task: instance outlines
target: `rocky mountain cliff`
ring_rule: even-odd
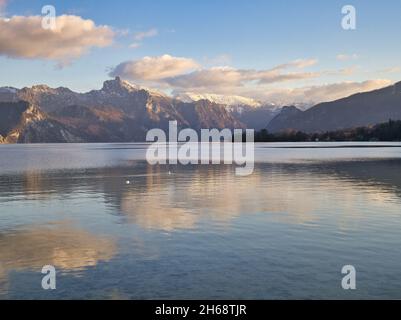
[[[194,129],[209,128],[244,128],[245,126],[227,110],[225,106],[206,100],[186,103],[153,90],[133,85],[116,77],[116,79],[105,81],[102,89],[83,93],[76,93],[67,88],[53,88],[43,85],[34,86],[30,88],[24,88],[20,90],[12,88],[0,88],[0,99],[3,103],[3,112],[16,121],[8,122],[5,116],[0,124],[1,141],[4,143],[19,142],[120,142],[144,141],[148,129],[159,128],[167,130],[169,121],[176,120],[181,128],[189,127]],[[24,115],[30,107],[38,116],[28,123],[24,121]]]
[[[26,142],[36,143],[67,142],[80,142],[85,141],[67,127],[45,114],[37,107],[25,101],[20,101],[18,102],[4,102],[0,103],[0,143],[28,143]]]

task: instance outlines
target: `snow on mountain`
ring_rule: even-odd
[[[206,94],[195,93],[189,92],[181,93],[175,96],[179,99],[185,102],[192,102],[202,100],[207,100],[219,104],[223,104],[229,106],[241,106],[260,107],[262,104],[258,101],[253,99],[240,96],[230,95]]]

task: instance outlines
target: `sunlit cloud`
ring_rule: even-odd
[[[276,66],[270,69],[263,70],[243,69],[238,69],[230,67],[214,67],[207,69],[196,70],[190,73],[180,75],[163,80],[176,90],[189,90],[195,92],[204,92],[222,94],[230,93],[241,91],[249,87],[256,87],[261,86],[266,89],[264,85],[285,82],[316,78],[322,75],[318,72],[309,72],[299,71],[300,70],[316,64],[318,60],[312,59],[300,59]],[[297,69],[298,71],[286,71],[288,70]]]
[[[127,61],[120,64],[111,71],[109,75],[113,77],[120,76],[126,79],[140,82],[149,81],[160,81],[167,78],[176,76],[184,73],[199,67],[198,63],[191,59],[179,57],[175,57],[167,55],[156,57],[145,57],[139,60]]]
[[[164,79],[167,83],[176,88],[185,88],[189,89],[204,88],[216,89],[227,85],[244,86],[248,83],[263,84],[267,84],[287,81],[308,79],[318,77],[320,73],[306,72],[293,73],[293,72],[284,74],[278,71],[274,70],[259,71],[255,70],[242,70],[226,67],[215,67],[213,68],[195,71],[189,74],[180,75],[169,79]]]
[[[113,77],[118,76],[140,84],[154,85],[164,89],[169,89],[175,96],[184,96],[188,93],[197,94],[235,95],[279,104],[304,103],[311,104],[338,99],[356,93],[378,89],[391,84],[390,80],[375,79],[362,82],[354,82],[346,81],[321,85],[307,86],[306,81],[326,77],[348,77],[356,72],[358,66],[353,66],[337,70],[307,71],[306,68],[316,65],[318,61],[314,59],[299,59],[278,65],[268,69],[257,70],[253,69],[239,69],[228,66],[220,66],[205,68],[192,59],[175,57],[168,55],[157,57],[146,57],[139,60],[124,62],[113,69],[109,75]],[[283,87],[283,83],[292,82],[291,87]],[[304,86],[293,87],[300,81]]]
[[[105,47],[112,44],[115,33],[109,26],[98,26],[91,20],[86,20],[78,16],[67,15],[63,15],[56,18],[56,29],[46,29],[42,28],[42,17],[38,16],[14,16],[8,19],[0,19],[0,54],[12,58],[41,59],[52,60],[56,61],[60,64],[67,64],[86,53],[93,47]]]
[[[237,69],[225,66],[221,67],[214,67],[207,69],[202,69],[199,64],[193,59],[164,55],[159,57],[145,57],[139,60],[128,61],[120,64],[111,71],[110,76],[120,76],[129,80],[142,82],[151,80],[156,81],[160,84],[168,85],[176,89],[181,88],[193,89],[200,88],[212,88],[216,89],[226,86],[243,86],[248,83],[263,84],[313,78],[321,75],[316,72],[292,72],[282,73],[286,69],[302,69],[315,64],[317,60],[298,60],[283,64],[267,70]]]
[[[314,86],[309,86],[292,89],[284,88],[271,90],[268,92],[253,92],[252,94],[257,95],[261,98],[277,103],[286,104],[291,104],[295,102],[314,104],[320,102],[332,101],[358,93],[371,91],[391,85],[393,81],[384,79],[378,79],[374,80],[369,80],[361,82],[344,82]]]
[[[301,103],[309,105],[313,105],[322,102],[331,101],[362,92],[366,92],[382,88],[392,84],[392,80],[379,79],[375,80],[370,80],[362,82],[342,82],[312,86],[303,86],[295,88],[277,87],[274,88],[263,86],[242,87],[228,86],[220,88],[220,94],[224,94],[229,95],[233,92],[240,96],[251,98],[258,100],[277,104],[278,105],[291,105],[295,103]],[[186,91],[178,89],[174,91],[174,95],[183,95]]]

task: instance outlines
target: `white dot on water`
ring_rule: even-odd
[[[127,186],[128,185],[131,183],[128,179],[126,182]]]

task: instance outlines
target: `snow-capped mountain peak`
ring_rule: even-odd
[[[176,99],[177,98],[185,102],[192,102],[202,100],[207,100],[219,104],[223,104],[227,106],[241,106],[260,107],[262,104],[257,100],[245,97],[233,95],[206,94],[196,93],[190,92],[181,93],[176,95]]]

